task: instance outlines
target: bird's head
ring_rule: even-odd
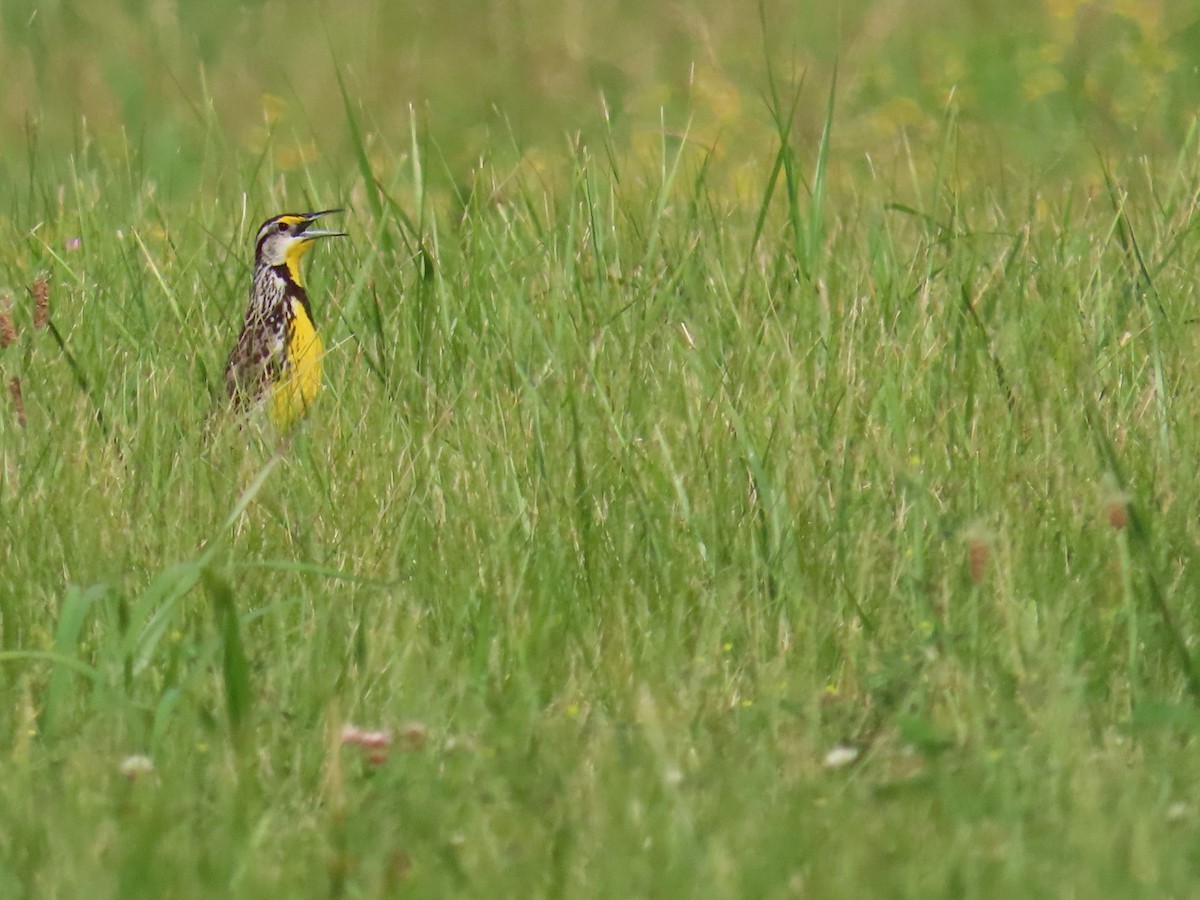
[[[292,278],[299,284],[299,260],[319,238],[345,236],[344,232],[313,228],[311,226],[319,218],[342,210],[332,209],[317,212],[284,214],[275,216],[264,222],[258,232],[256,240],[256,266],[273,266],[286,265]]]

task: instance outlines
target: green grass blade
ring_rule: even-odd
[[[214,621],[221,641],[221,670],[225,696],[225,706],[232,735],[235,743],[240,743],[250,715],[252,692],[248,664],[240,632],[240,626],[233,591],[227,580],[216,573],[209,567],[203,571],[203,581],[213,607]]]
[[[95,584],[84,589],[74,586],[68,587],[60,607],[58,624],[54,638],[54,654],[60,660],[72,658],[76,653],[85,621],[92,606],[109,595],[110,587],[106,584]],[[61,661],[53,667],[42,710],[42,729],[46,734],[54,732],[71,680],[71,674],[81,672],[78,667],[64,665]]]

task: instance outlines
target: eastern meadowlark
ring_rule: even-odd
[[[241,333],[229,357],[224,374],[227,393],[237,408],[265,403],[270,421],[281,430],[290,429],[306,414],[321,387],[323,344],[315,328],[310,301],[301,279],[299,261],[320,237],[344,236],[344,232],[311,228],[316,219],[342,210],[327,210],[318,212],[279,215],[266,220],[257,232],[253,281]]]

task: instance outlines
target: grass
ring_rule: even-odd
[[[774,67],[742,140],[761,139],[750,155],[706,138],[705,110],[629,137],[621,123],[548,149],[489,131],[487,154],[465,165],[452,137],[413,114],[396,130],[379,123],[349,73],[324,93],[331,149],[301,163],[236,143],[215,95],[174,125],[195,138],[175,169],[104,134],[31,147],[28,164],[7,163],[0,269],[18,335],[0,354],[0,759],[0,897],[43,896],[1193,896],[1200,881],[1197,676],[1196,363],[1195,129],[1161,152],[1077,154],[1069,182],[1020,163],[992,164],[989,133],[952,103],[885,153],[854,155],[839,138],[840,111],[862,72],[842,61],[837,76],[792,81]],[[269,213],[343,205],[351,240],[323,245],[306,260],[315,310],[328,345],[326,389],[301,431],[285,441],[259,423],[238,431],[211,417],[248,284],[248,236]],[[393,735],[382,760],[341,740],[348,723]],[[34,327],[34,282],[48,282],[49,324]],[[21,382],[26,423],[18,424],[6,385]]]

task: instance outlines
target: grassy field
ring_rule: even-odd
[[[1198,244],[1195,22],[1157,3],[981,5],[858,1],[827,17],[768,2],[750,13],[727,4],[401,4],[5,3],[0,23],[0,897],[1193,897],[1200,893],[1200,564]],[[325,393],[294,437],[223,422],[221,368],[242,320],[255,227],[275,212],[341,206],[348,239],[325,242],[307,258],[308,282],[327,348]]]

